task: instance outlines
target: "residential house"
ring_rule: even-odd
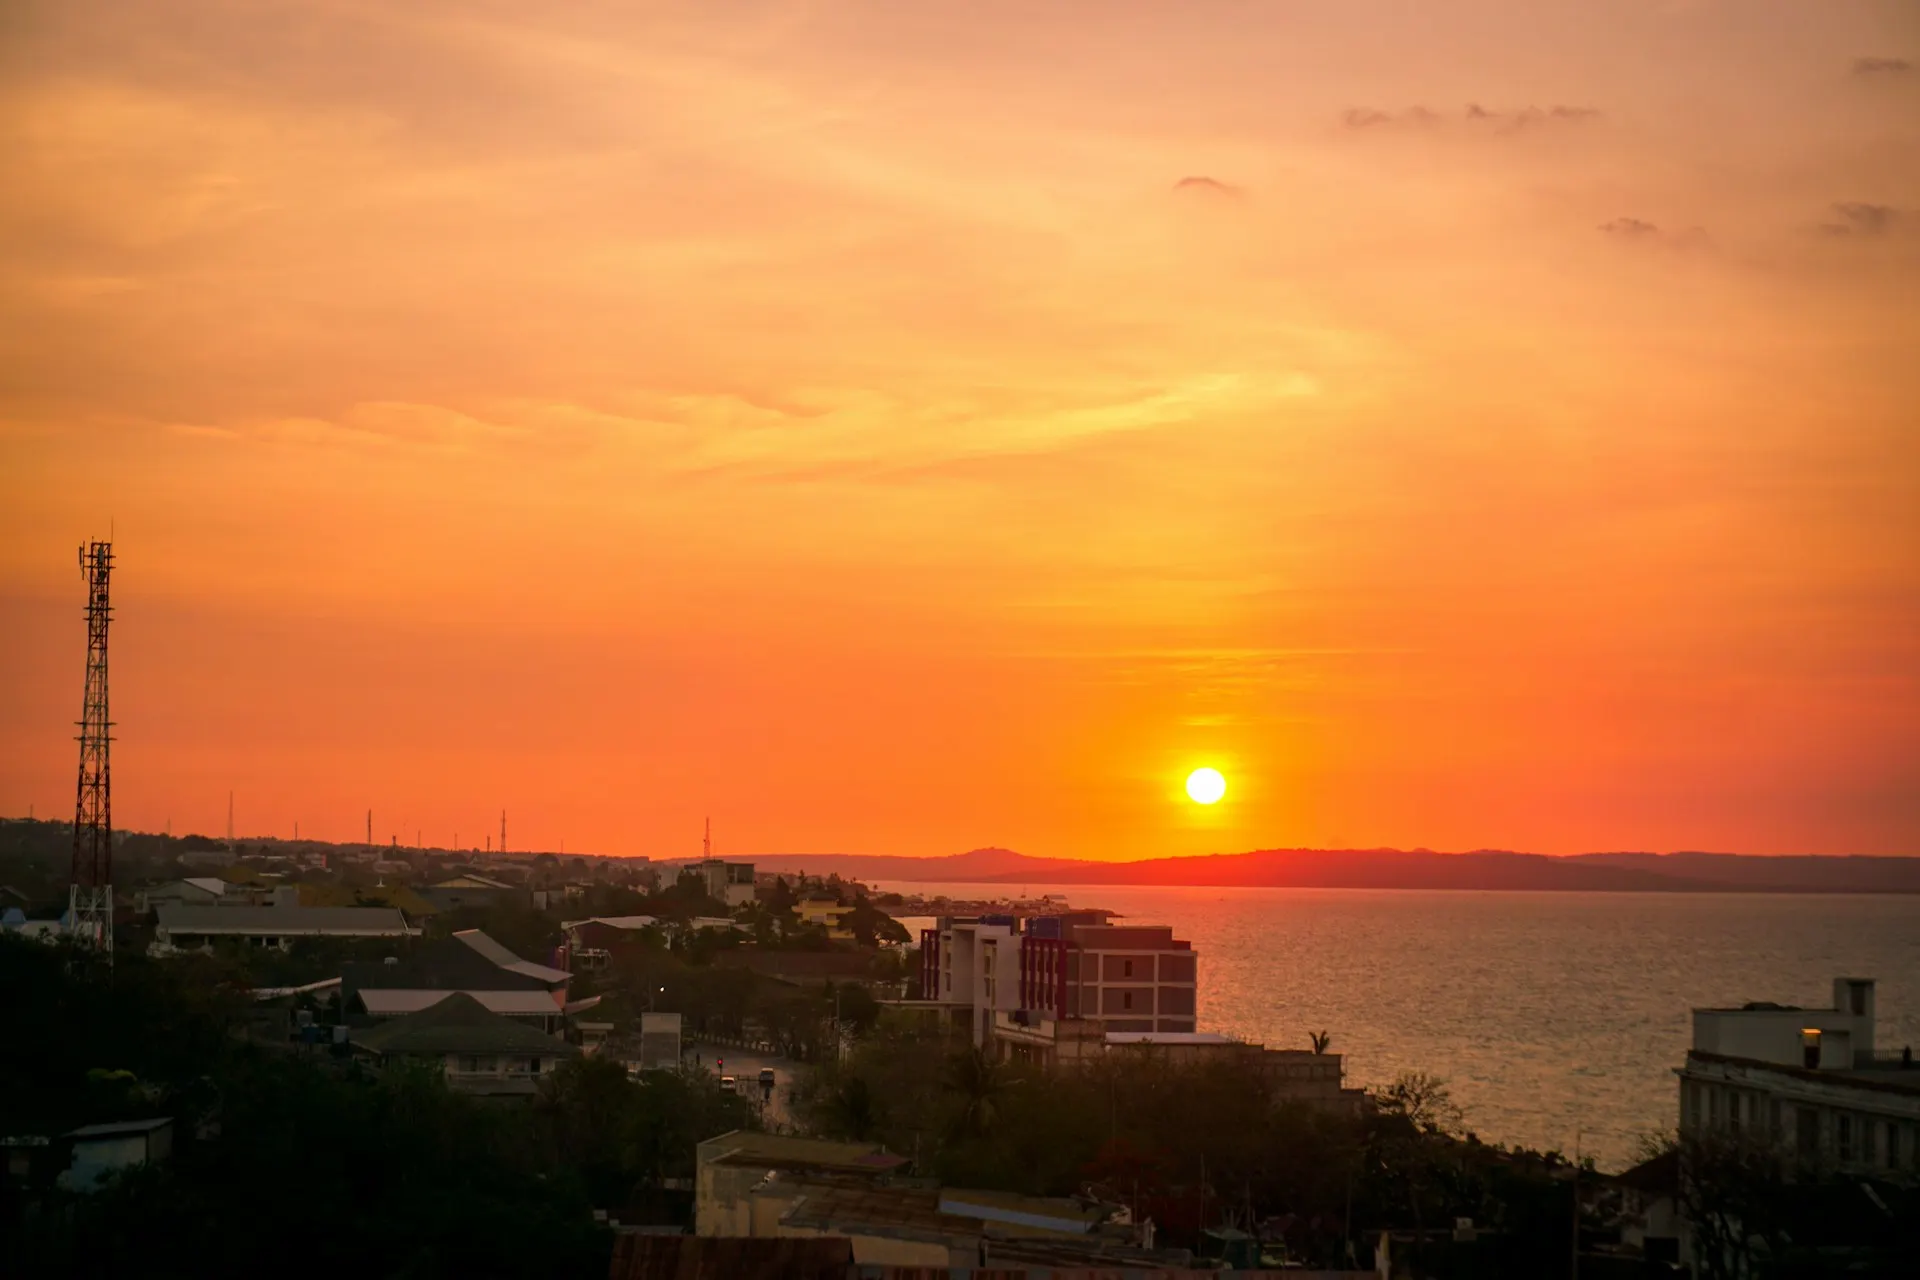
[[[700,1236],[775,1236],[777,1217],[764,1205],[756,1223],[752,1192],[773,1172],[831,1175],[871,1180],[901,1169],[909,1162],[904,1157],[888,1154],[878,1144],[837,1142],[750,1131],[736,1130],[697,1144],[695,1191],[695,1230]]]
[[[236,941],[245,945],[290,949],[295,940],[306,938],[353,939],[389,938],[399,940],[417,936],[418,930],[410,926],[399,909],[368,907],[304,907],[292,905],[234,907],[162,905],[156,909],[157,925],[150,951],[156,955],[207,948],[217,941]]]
[[[415,947],[407,957],[392,957],[379,964],[359,962],[344,965],[342,995],[349,1019],[361,1022],[400,1017],[431,1007],[456,992],[466,992],[490,1012],[523,1021],[549,1034],[560,1030],[570,1016],[594,1007],[600,997],[569,1002],[568,989],[572,975],[567,970],[524,959],[477,928]]]
[[[469,873],[455,876],[420,889],[420,895],[438,911],[447,911],[465,908],[485,908],[526,898],[526,891],[520,887],[492,877]]]
[[[70,1190],[91,1191],[105,1178],[117,1172],[140,1164],[166,1160],[172,1151],[173,1123],[172,1118],[162,1117],[86,1126],[64,1135],[72,1150],[71,1165],[59,1178],[60,1185]]]
[[[349,1042],[354,1053],[378,1062],[410,1061],[437,1064],[453,1087],[467,1093],[495,1096],[531,1096],[541,1080],[563,1062],[581,1054],[581,1048],[522,1021],[490,1012],[477,998],[465,992],[454,991],[422,1010],[349,1031]]]
[[[850,906],[842,905],[833,896],[814,894],[802,899],[796,905],[795,909],[800,925],[823,928],[829,938],[840,940],[853,940],[853,931],[845,923],[846,916],[854,909]]]
[[[603,969],[611,962],[616,952],[643,945],[644,931],[659,927],[659,920],[645,914],[612,917],[596,917],[564,922],[562,927],[567,939],[567,953],[574,968],[583,971]]]

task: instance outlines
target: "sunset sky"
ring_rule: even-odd
[[[507,808],[514,847],[685,856],[710,813],[721,853],[950,853],[994,843],[1037,855],[1124,858],[1300,845],[1920,854],[1920,7],[1906,0],[674,0],[640,3],[27,0],[0,13],[0,813],[71,817],[84,644],[75,545],[114,531],[115,825],[223,833],[230,788],[240,833],[355,838],[478,842]],[[1187,803],[1181,780],[1201,764],[1229,779],[1220,806]]]

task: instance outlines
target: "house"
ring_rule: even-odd
[[[548,1033],[560,1031],[567,1017],[598,1005],[599,997],[569,1002],[568,991],[572,976],[567,970],[527,960],[476,928],[420,946],[406,957],[392,957],[378,964],[357,961],[343,966],[342,996],[350,1020],[367,1021],[400,1017],[425,1010],[456,992],[465,992],[492,1013],[517,1019]]]
[[[1920,1169],[1920,1070],[1909,1047],[1895,1053],[1877,1049],[1874,980],[1844,977],[1833,980],[1831,1006],[1817,1009],[1757,1001],[1735,1008],[1706,1008],[1693,1010],[1693,1040],[1684,1065],[1680,1067],[1680,1130],[1741,1134],[1789,1147],[1798,1158],[1858,1172],[1909,1173]]]
[[[525,897],[525,890],[501,880],[468,872],[419,889],[421,896],[437,910],[446,911],[468,908],[484,908]]]
[[[380,938],[403,939],[418,935],[398,909],[367,907],[306,907],[287,905],[237,907],[162,905],[156,909],[157,924],[151,952],[156,955],[207,948],[217,941],[235,941],[248,946],[269,946],[288,951],[295,940],[305,938],[354,939]]]
[[[830,1175],[873,1181],[908,1164],[906,1158],[886,1153],[878,1144],[838,1142],[738,1130],[698,1143],[696,1158],[695,1199],[695,1231],[700,1236],[774,1236],[778,1215],[770,1216],[764,1205],[756,1222],[752,1193],[771,1173]]]
[[[829,938],[844,940],[853,940],[853,931],[843,923],[853,907],[842,905],[830,895],[811,895],[797,902],[795,910],[801,925],[819,927],[825,930]]]
[[[19,907],[8,907],[0,913],[0,933],[52,943],[58,941],[64,931],[62,919],[29,919]]]
[[[565,1061],[581,1054],[581,1048],[523,1022],[491,1012],[476,997],[464,992],[452,992],[422,1010],[350,1031],[348,1042],[354,1053],[382,1064],[399,1061],[427,1062],[439,1066],[452,1086],[464,1092],[492,1096],[532,1096],[541,1079]]]
[[[91,1191],[103,1179],[118,1171],[144,1163],[165,1160],[172,1151],[173,1123],[171,1117],[156,1118],[86,1126],[68,1133],[65,1138],[72,1146],[72,1162],[59,1179],[60,1185],[70,1190]]]
[[[596,917],[564,922],[562,928],[567,938],[568,956],[576,968],[585,971],[606,968],[617,951],[642,944],[643,931],[657,927],[660,923],[656,917],[644,915],[630,915],[613,917]]]

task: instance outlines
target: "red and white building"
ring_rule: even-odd
[[[1170,926],[1110,924],[1105,912],[1019,918],[1007,915],[940,919],[937,927],[921,932],[921,988],[924,999],[967,1011],[974,1042],[986,1048],[1001,1024],[1026,1025],[1067,1020],[1097,1022],[1104,1032],[1193,1034],[1197,1015],[1197,956],[1189,942],[1174,937]]]

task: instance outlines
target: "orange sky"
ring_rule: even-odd
[[[83,647],[74,545],[115,527],[116,822],[221,832],[232,787],[241,832],[357,838],[371,806],[380,838],[474,841],[508,807],[514,846],[686,855],[710,812],[722,851],[947,853],[994,842],[1044,856],[1133,857],[1299,844],[1920,853],[1920,10],[1902,0],[1401,0],[707,0],[590,4],[38,0],[0,18],[0,812],[70,813]],[[1228,801],[1205,811],[1178,799],[1185,770],[1206,762],[1228,774]]]

